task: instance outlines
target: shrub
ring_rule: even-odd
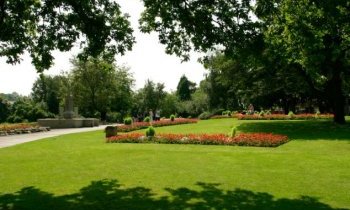
[[[226,116],[230,116],[231,115],[231,111],[227,110],[225,111],[224,112],[223,110],[222,115]]]
[[[122,114],[118,112],[109,112],[107,115],[107,121],[110,122],[114,123],[118,122],[122,122],[123,121]]]
[[[150,122],[151,120],[149,116],[148,116],[144,118],[143,122]]]
[[[266,110],[268,111],[265,111],[266,116],[267,115],[271,115],[271,111],[270,110]]]
[[[262,110],[259,114],[259,116],[264,116],[265,114],[266,113]]]
[[[131,125],[132,123],[133,122],[131,117],[128,117],[124,119],[124,124],[127,125]]]
[[[202,120],[204,120],[209,119],[212,115],[208,112],[202,112],[204,113],[200,114],[198,118]]]
[[[320,112],[318,111],[316,112],[314,117],[316,118],[314,119],[319,119],[320,117]]]
[[[231,137],[232,138],[236,136],[237,131],[237,127],[235,125],[231,130],[229,137]]]
[[[151,126],[147,128],[149,129],[146,130],[146,135],[147,137],[151,137],[155,136],[155,129]]]
[[[173,114],[171,115],[170,116],[170,120],[173,121],[175,120],[175,115]]]
[[[224,110],[225,112],[225,109],[216,109],[212,110],[211,114],[214,115],[221,115]]]
[[[291,111],[289,111],[288,116],[290,117],[294,117],[295,114]]]

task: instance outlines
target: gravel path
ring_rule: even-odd
[[[102,130],[108,125],[103,125],[96,127],[82,128],[78,128],[58,129],[53,129],[47,132],[41,132],[29,134],[10,135],[8,136],[0,136],[0,148],[8,147],[28,142],[39,140],[45,138],[53,137],[65,134],[77,133],[82,132],[93,131],[98,130]]]

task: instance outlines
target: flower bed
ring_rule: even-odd
[[[129,132],[131,131],[143,129],[148,127],[152,125],[154,127],[158,127],[174,125],[187,124],[193,123],[197,123],[199,121],[196,119],[191,119],[177,118],[173,121],[169,120],[164,120],[149,122],[136,122],[131,125],[123,125],[117,126],[118,133],[119,132]]]
[[[288,142],[288,137],[284,135],[279,135],[267,133],[243,133],[239,134],[234,137],[229,137],[223,134],[159,134],[156,136],[151,138],[147,137],[140,133],[129,133],[131,134],[126,134],[114,136],[107,139],[107,143],[154,143],[177,144],[192,144],[215,145],[231,145],[244,146],[267,147],[276,147],[285,143]]]
[[[305,120],[324,119],[331,119],[335,116],[332,114],[304,114],[290,115],[278,114],[264,115],[262,116],[254,114],[255,115],[246,115],[240,114],[236,116],[238,120]]]
[[[17,123],[15,124],[0,124],[0,135],[6,136],[7,135],[20,134],[37,132],[46,131],[50,129],[48,128],[39,127],[37,123]]]
[[[211,116],[210,119],[219,119],[232,118],[232,116],[230,115],[213,115],[215,116]]]

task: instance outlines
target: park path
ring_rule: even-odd
[[[57,129],[53,129],[47,132],[42,132],[27,134],[14,135],[4,136],[0,136],[0,148],[8,147],[13,146],[15,145],[38,140],[51,137],[55,137],[61,135],[75,133],[85,132],[98,130],[102,130],[108,125],[101,125],[97,127],[81,128],[77,128]]]

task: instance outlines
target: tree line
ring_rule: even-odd
[[[43,74],[34,82],[31,95],[26,97],[15,94],[0,94],[0,122],[18,122],[35,121],[39,118],[58,117],[59,113],[59,108],[64,106],[66,95],[73,95],[75,106],[79,108],[80,115],[86,117],[96,117],[103,121],[116,122],[123,122],[124,117],[132,117],[141,120],[149,115],[150,110],[160,112],[161,117],[168,117],[173,114],[182,117],[197,117],[203,113],[208,116],[222,113],[226,110],[244,112],[248,109],[248,104],[254,104],[256,111],[267,110],[274,112],[282,111],[287,114],[290,110],[296,113],[301,112],[314,113],[318,111],[325,113],[331,112],[332,107],[325,96],[315,94],[314,90],[300,70],[296,67],[287,72],[277,68],[273,71],[264,69],[248,69],[237,60],[232,59],[221,53],[215,53],[202,63],[208,70],[205,77],[198,85],[190,80],[184,75],[179,79],[176,91],[166,92],[164,83],[156,83],[147,79],[143,87],[134,91],[134,78],[128,67],[120,66],[102,58],[90,58],[86,61],[82,61],[76,58],[72,59],[72,68],[68,73],[63,71],[60,75],[52,76]]]
[[[189,59],[190,51],[195,51],[207,53],[203,61],[210,70],[209,81],[220,81],[216,84],[211,83],[212,90],[223,88],[228,82],[232,84],[225,93],[227,102],[221,96],[209,102],[211,108],[217,103],[228,103],[232,106],[239,106],[250,100],[264,107],[274,104],[284,107],[284,110],[294,110],[298,104],[317,104],[320,109],[334,113],[334,122],[345,123],[345,107],[349,97],[350,55],[350,2],[346,0],[331,1],[327,0],[211,0],[206,1],[200,0],[143,0],[144,8],[140,21],[140,30],[145,33],[156,32],[167,53],[177,55],[185,61]],[[111,0],[87,1],[56,0],[52,1],[20,0],[16,1],[2,0],[0,4],[0,56],[6,57],[8,63],[15,64],[21,61],[21,56],[25,51],[29,53],[38,72],[42,72],[53,65],[52,50],[68,51],[78,41],[82,49],[78,57],[80,61],[86,62],[90,56],[113,60],[115,54],[122,54],[131,49],[135,41],[127,14],[122,14],[119,4]],[[94,102],[89,109],[99,108],[98,103]],[[222,61],[229,66],[217,66]],[[225,77],[221,81],[218,77]]]

